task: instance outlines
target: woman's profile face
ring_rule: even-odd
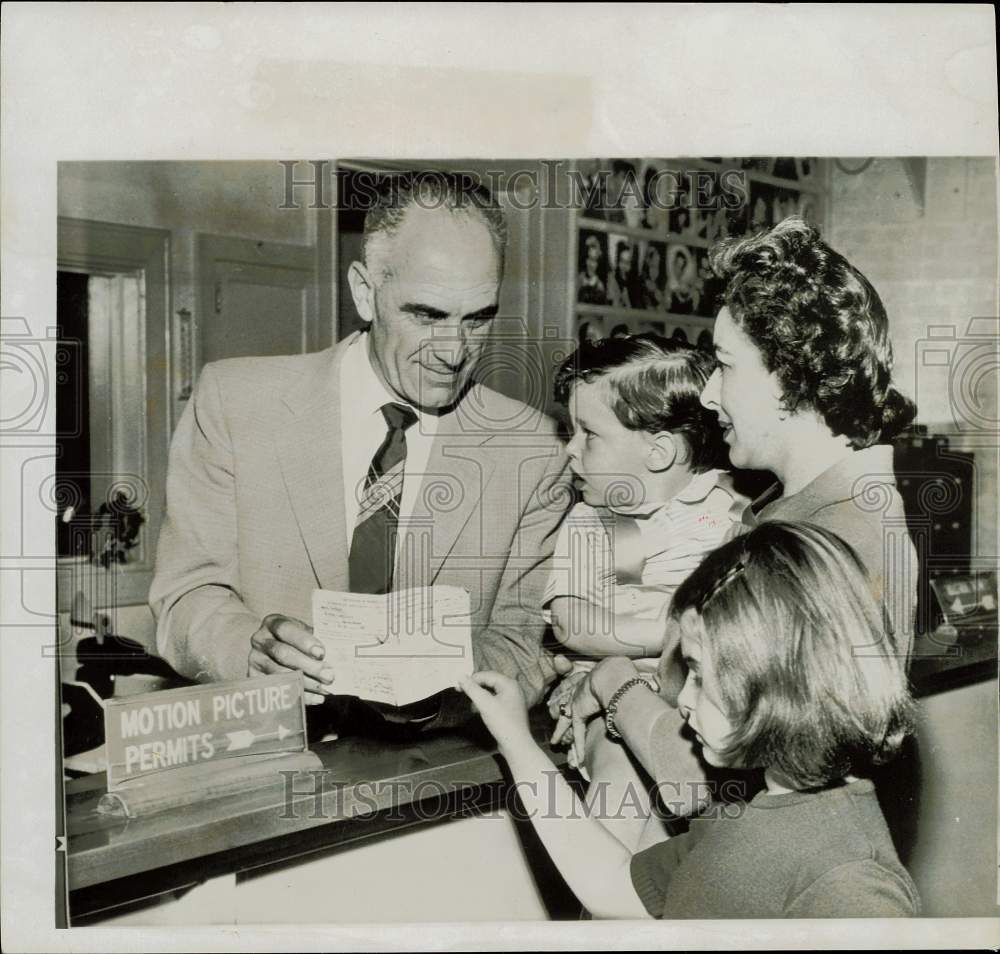
[[[708,409],[717,413],[733,467],[772,470],[784,457],[782,434],[782,424],[787,416],[781,402],[781,387],[776,375],[767,370],[762,354],[756,345],[737,325],[727,307],[722,307],[716,320],[714,330],[714,347],[716,367],[701,394],[701,403]]]

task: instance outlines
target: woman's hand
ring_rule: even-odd
[[[591,672],[590,677],[591,689],[601,708],[606,708],[615,692],[628,680],[640,675],[639,671],[631,660],[623,657],[609,657],[600,661]]]
[[[509,752],[525,745],[535,746],[531,735],[524,697],[516,682],[509,677],[495,672],[483,671],[460,678],[458,687],[468,697],[502,751]]]

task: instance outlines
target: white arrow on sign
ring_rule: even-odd
[[[234,751],[248,748],[257,741],[263,741],[276,738],[280,741],[290,734],[289,730],[279,723],[276,732],[266,733],[255,735],[251,730],[241,730],[226,733],[229,740],[227,751]]]
[[[255,740],[254,733],[248,730],[238,730],[240,731],[226,733],[229,739],[228,751],[231,751],[248,748],[252,745]]]

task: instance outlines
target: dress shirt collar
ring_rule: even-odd
[[[645,501],[637,507],[626,512],[622,512],[620,516],[627,516],[642,520],[651,516],[666,506],[676,504],[697,504],[703,502],[716,486],[721,486],[729,492],[728,488],[720,484],[720,477],[723,472],[717,469],[713,469],[700,474],[694,475],[687,485],[669,501]]]

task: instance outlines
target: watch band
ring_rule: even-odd
[[[643,686],[653,692],[657,693],[659,688],[653,677],[645,677],[637,675],[625,681],[614,693],[609,701],[605,715],[605,725],[608,736],[615,741],[623,738],[615,726],[615,717],[621,700],[628,691],[637,686]]]

